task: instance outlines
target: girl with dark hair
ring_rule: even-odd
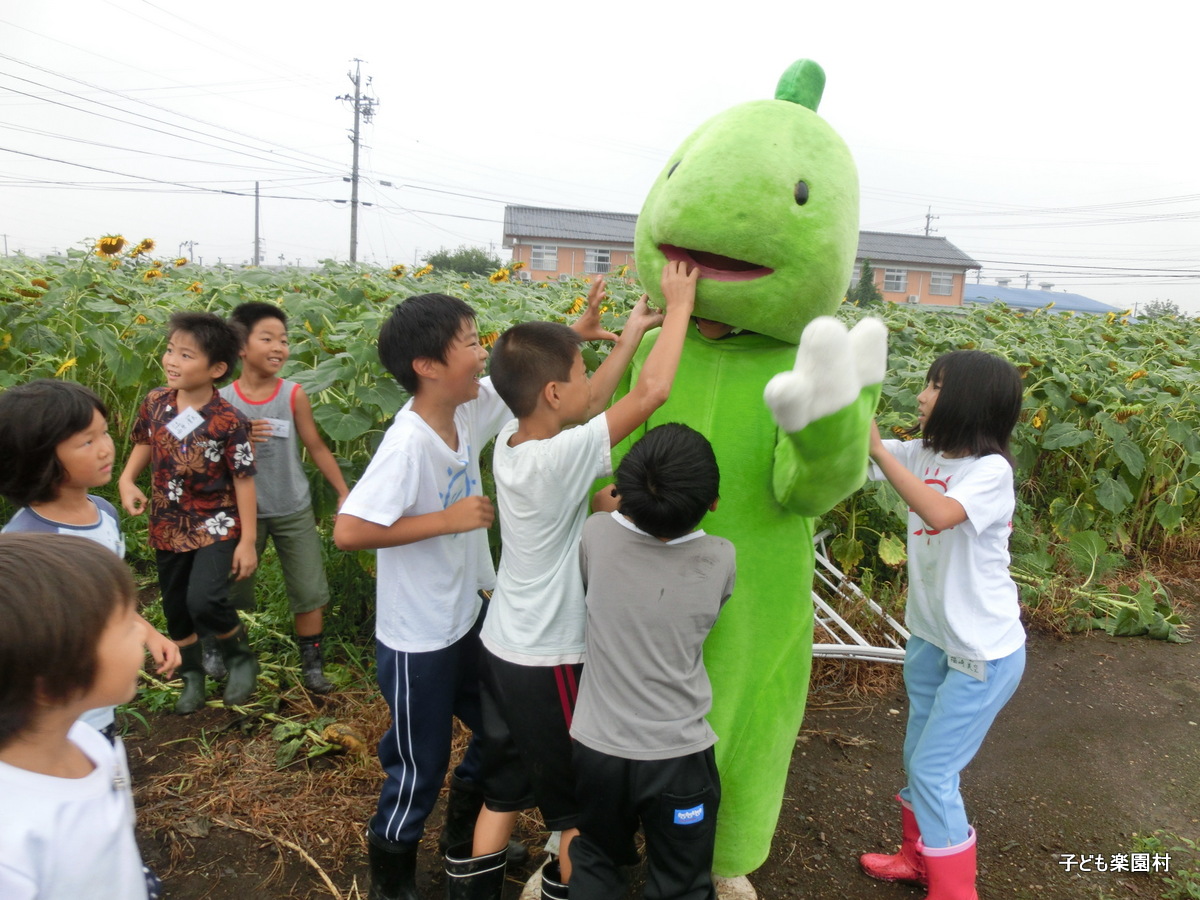
[[[1009,573],[1009,541],[1016,498],[1009,441],[1022,407],[1021,374],[1006,360],[980,351],[958,351],[940,356],[930,368],[924,390],[917,397],[919,441],[883,440],[873,425],[870,446],[872,480],[888,480],[908,505],[908,595],[905,620],[910,633],[903,673],[910,704],[904,750],[907,785],[899,792],[904,840],[897,854],[865,854],[859,859],[866,874],[879,879],[927,885],[927,900],[976,900],[976,835],[968,822],[959,788],[959,774],[978,751],[994,719],[1016,690],[1025,666],[1025,640],[1016,587]]]

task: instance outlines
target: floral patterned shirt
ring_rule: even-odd
[[[178,438],[167,425],[180,416],[176,391],[163,387],[149,392],[139,409],[132,433],[133,442],[150,445],[152,486],[149,519],[149,542],[154,549],[185,553],[221,541],[239,539],[242,526],[238,518],[233,478],[256,474],[248,419],[214,391],[212,398],[199,412],[201,420],[191,431]]]

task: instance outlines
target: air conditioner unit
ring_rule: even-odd
[[[566,273],[560,273],[558,276],[558,280],[561,284],[561,282],[568,282],[570,279],[570,275]]]
[[[908,295],[906,298],[906,302],[910,304],[918,304],[920,301],[919,295]]]
[[[531,276],[528,270],[524,269],[519,269],[517,275],[519,280],[527,282],[531,281]]]

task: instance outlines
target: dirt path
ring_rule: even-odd
[[[980,897],[1063,900],[1159,897],[1162,882],[1148,874],[1069,871],[1059,862],[1062,854],[1112,857],[1132,852],[1132,834],[1164,829],[1198,841],[1200,832],[1200,642],[1184,645],[1090,635],[1065,640],[1035,634],[1030,640],[1026,677],[962,781],[968,811],[980,834]],[[815,693],[793,760],[786,797],[771,856],[752,878],[763,898],[827,898],[831,900],[906,900],[923,896],[918,890],[874,882],[857,871],[859,853],[892,849],[898,840],[894,793],[901,784],[901,750],[906,704],[899,692],[863,705]],[[167,876],[168,899],[332,897],[313,865],[277,843],[214,825],[204,838],[189,835],[185,845],[165,833],[140,835],[148,862]],[[355,854],[343,860],[320,860],[321,867],[344,897],[353,898],[355,880],[365,898],[366,872],[363,857]],[[139,758],[152,758],[157,747],[180,733],[160,717],[153,717],[154,737],[130,740],[136,783]],[[417,884],[429,899],[444,895],[439,863],[431,847],[422,852]],[[368,784],[361,802],[364,821],[375,799]],[[506,897],[516,898],[522,873],[514,872]],[[173,869],[168,847],[176,851]]]

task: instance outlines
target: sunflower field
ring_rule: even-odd
[[[1117,316],[1075,316],[1055,312],[1049,294],[1047,307],[1031,313],[991,307],[949,312],[886,304],[871,308],[889,327],[889,367],[878,417],[881,430],[906,428],[915,422],[915,398],[931,360],[947,350],[975,348],[1002,354],[1021,369],[1026,385],[1024,411],[1014,438],[1019,496],[1013,543],[1014,567],[1027,606],[1069,627],[1103,627],[1114,633],[1182,639],[1160,560],[1197,557],[1196,511],[1200,492],[1200,325],[1193,319],[1166,317],[1140,322]],[[301,383],[313,399],[314,413],[351,485],[406,395],[380,367],[374,347],[379,328],[394,304],[412,294],[436,291],[463,297],[476,309],[484,344],[517,321],[573,318],[589,288],[585,281],[519,282],[507,268],[485,276],[326,262],[319,270],[197,267],[185,259],[157,260],[152,239],[133,244],[112,234],[57,259],[10,257],[0,261],[0,389],[40,376],[71,379],[92,387],[107,403],[120,466],[128,451],[129,426],[144,393],[160,384],[166,320],[177,309],[200,309],[223,315],[239,303],[254,300],[278,303],[288,314],[292,356],[283,373]],[[871,484],[835,508],[822,524],[836,535],[829,550],[866,589],[888,602],[903,602],[903,505],[887,484]],[[358,610],[368,616],[371,562],[365,554],[329,568],[335,594],[364,593]],[[641,291],[634,281],[613,274],[601,318],[605,327],[616,331]],[[144,522],[125,520],[131,558],[144,546]],[[332,513],[330,496],[319,476],[312,481],[319,514]],[[838,314],[849,323],[868,313],[845,303]],[[600,345],[584,348],[593,369],[605,351]],[[346,557],[328,545],[330,559]]]

